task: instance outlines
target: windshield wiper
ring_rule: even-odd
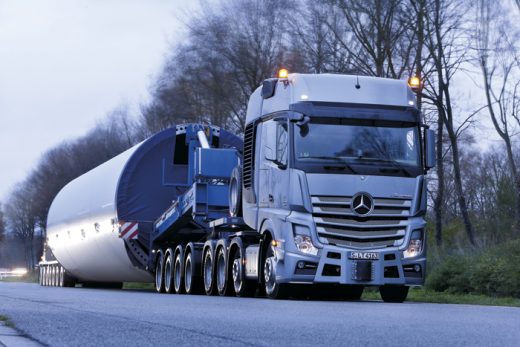
[[[328,156],[309,156],[307,157],[301,157],[298,159],[319,159],[332,160],[341,164],[342,165],[324,165],[324,169],[329,170],[333,170],[344,169],[346,168],[352,172],[350,173],[357,174],[357,173],[352,167],[352,166],[347,163],[346,160],[340,157]]]
[[[393,159],[381,158],[373,158],[360,156],[354,159],[357,159],[355,160],[368,161],[389,164],[399,170],[400,170],[410,177],[412,176],[409,170],[402,165],[399,161]]]

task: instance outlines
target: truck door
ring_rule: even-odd
[[[257,205],[259,209],[269,207],[269,198],[271,194],[271,181],[270,176],[272,163],[270,160],[275,154],[275,148],[276,127],[275,121],[269,120],[261,124],[261,140],[258,170],[258,185],[257,187],[258,201]]]

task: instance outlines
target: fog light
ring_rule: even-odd
[[[305,267],[305,263],[303,261],[299,261],[297,262],[297,266],[299,269],[303,269]]]
[[[416,272],[420,272],[421,270],[421,266],[417,264],[415,265],[414,266],[414,271]]]
[[[403,253],[403,257],[406,258],[410,258],[415,257],[421,253],[422,252],[423,242],[423,234],[422,230],[414,230],[412,233],[410,241],[408,247]]]

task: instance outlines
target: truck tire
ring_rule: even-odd
[[[211,248],[207,247],[204,251],[203,260],[203,276],[204,288],[206,295],[215,295],[214,267],[213,260],[213,253]]]
[[[233,169],[231,175],[229,185],[229,213],[231,217],[236,217],[242,215],[241,205],[242,189],[242,169],[240,165]]]
[[[196,277],[196,267],[195,260],[193,257],[193,252],[187,250],[184,263],[184,283],[185,289],[187,294],[197,294],[202,293],[202,286],[200,277]]]
[[[233,253],[230,255],[231,263],[231,275],[234,291],[236,296],[241,297],[250,297],[254,296],[256,289],[256,283],[246,278],[245,260],[245,256],[241,247],[237,246],[237,247],[233,249]]]
[[[164,263],[164,255],[161,249],[157,253],[156,259],[155,272],[155,288],[158,293],[164,293],[164,272],[163,270],[164,266],[163,261]]]
[[[59,287],[63,287],[64,285],[64,272],[65,272],[63,267],[61,266],[59,266],[58,277],[58,285]]]
[[[173,249],[169,248],[168,248],[165,254],[164,267],[164,287],[165,293],[166,293],[170,294],[175,293],[174,286],[174,253]]]
[[[175,293],[180,294],[184,294],[184,276],[183,251],[183,247],[179,245],[175,252],[175,256],[173,266],[173,282]]]
[[[221,296],[229,296],[231,293],[231,284],[229,278],[228,264],[225,247],[222,246],[217,249],[216,266],[216,283],[218,294]]]
[[[284,283],[278,283],[276,279],[274,253],[275,252],[272,245],[268,244],[265,254],[263,266],[263,281],[265,292],[268,298],[273,299],[280,299],[287,298],[289,293],[289,285]]]
[[[57,284],[57,266],[55,265],[52,266],[51,279],[51,286],[56,286]]]
[[[409,287],[400,285],[385,285],[379,287],[381,297],[384,302],[401,303],[406,300],[409,291]]]

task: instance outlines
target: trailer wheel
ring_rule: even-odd
[[[381,297],[384,302],[401,303],[406,300],[409,291],[409,287],[400,285],[385,285],[379,287]]]
[[[247,280],[245,270],[245,260],[241,247],[236,247],[231,257],[229,257],[232,259],[231,270],[234,290],[237,297],[250,297],[254,296],[256,289],[256,285],[253,281]]]
[[[59,266],[58,284],[59,287],[63,287],[64,285],[64,268],[61,266]]]
[[[204,250],[203,265],[203,277],[205,293],[208,295],[214,295],[215,289],[214,273],[213,256],[212,251],[210,247],[209,247]]]
[[[185,289],[187,294],[197,294],[202,292],[201,288],[202,286],[200,282],[200,278],[195,275],[196,273],[195,262],[193,258],[193,254],[190,250],[185,256],[184,267],[184,283]]]
[[[155,270],[155,285],[156,291],[160,293],[164,293],[164,276],[163,265],[164,257],[163,252],[159,249],[157,256]]]
[[[231,288],[228,267],[228,263],[226,255],[226,251],[225,247],[219,247],[218,252],[217,250],[216,271],[217,289],[220,296],[229,296],[231,293]]]
[[[275,252],[272,245],[269,244],[265,255],[263,269],[263,274],[264,276],[263,281],[266,294],[268,298],[275,299],[280,299],[288,297],[288,284],[282,283],[278,283],[276,279],[276,273]]]
[[[183,294],[184,292],[184,286],[183,265],[183,255],[181,250],[178,250],[176,253],[174,265],[173,270],[173,279],[175,292],[178,294]]]
[[[54,265],[52,267],[52,275],[51,279],[52,283],[52,286],[57,286],[57,267],[58,266]]]
[[[173,263],[173,250],[170,248],[168,248],[165,255],[164,268],[164,284],[165,292],[169,294],[175,293],[174,292],[174,287],[173,283],[174,279],[174,275],[173,270],[174,272]]]

